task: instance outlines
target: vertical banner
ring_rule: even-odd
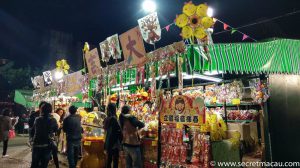
[[[107,40],[104,41],[99,44],[100,45],[101,57],[102,61],[107,63],[108,61],[109,63],[110,56],[111,56],[109,47],[108,42]]]
[[[145,63],[146,59],[146,53],[143,42],[142,36],[138,27],[136,27],[120,35],[120,40],[123,51],[124,56],[124,60],[125,60],[127,65],[131,66],[142,65]]]
[[[156,12],[154,12],[138,20],[138,22],[144,41],[150,44],[153,44],[161,39],[161,28],[159,22],[158,17]]]
[[[115,35],[108,37],[107,40],[109,48],[110,55],[115,59],[121,59],[121,52],[118,36],[118,34],[115,34]]]
[[[89,79],[91,79],[95,77],[101,73],[101,67],[98,53],[97,48],[94,48],[94,49],[90,51],[85,54],[86,61],[89,73],[88,72]]]
[[[64,86],[63,91],[66,95],[73,96],[79,93],[81,93],[83,85],[84,77],[81,71],[79,71],[65,76],[64,79]]]
[[[182,66],[183,61],[182,57],[178,56],[177,55],[177,59],[178,67],[177,65],[178,73],[178,89],[181,91],[183,88],[183,81]]]
[[[151,96],[152,98],[156,97],[156,69],[154,63],[153,63],[150,68],[151,74]]]

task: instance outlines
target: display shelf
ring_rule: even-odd
[[[241,104],[237,104],[227,103],[226,104],[227,107],[231,107],[244,106],[259,106],[259,104],[251,102],[241,102]],[[206,107],[209,108],[224,107],[224,104],[220,104],[216,103],[218,104],[205,104]]]

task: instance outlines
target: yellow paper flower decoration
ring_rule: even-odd
[[[207,34],[206,33],[203,27],[199,27],[195,29],[194,32],[194,36],[199,39],[201,39],[205,38]]]
[[[206,17],[207,16],[207,12],[208,6],[205,4],[200,4],[197,8],[196,14],[200,17]]]
[[[183,13],[177,16],[175,22],[175,23],[178,27],[182,28],[181,35],[184,39],[188,39],[194,37],[198,39],[203,39],[207,36],[206,31],[206,30],[214,25],[214,22],[212,18],[207,16],[207,12],[208,6],[205,4],[201,4],[197,6],[195,5],[190,1],[183,6]]]
[[[205,29],[207,29],[213,26],[214,22],[212,18],[210,17],[203,17],[201,21],[201,23]]]
[[[186,3],[183,7],[183,13],[187,15],[188,16],[190,16],[194,15],[197,9],[197,8],[192,2],[191,0],[190,2]]]
[[[184,14],[181,14],[176,17],[176,21],[175,22],[177,26],[181,28],[187,25],[189,20],[188,16]]]
[[[181,36],[185,39],[188,39],[192,37],[193,35],[193,31],[191,27],[190,26],[186,26],[182,28]]]
[[[68,74],[68,69],[69,71],[70,67],[66,60],[64,59],[57,61],[56,64],[58,70],[62,71],[66,74]]]

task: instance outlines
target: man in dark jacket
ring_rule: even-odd
[[[81,142],[83,130],[81,124],[81,117],[78,115],[76,115],[77,108],[75,106],[71,106],[69,109],[69,111],[70,115],[66,118],[64,119],[63,124],[63,129],[66,134],[67,140],[67,156],[69,164],[69,168],[76,168],[77,163],[80,151]]]
[[[119,151],[121,143],[121,139],[122,135],[120,126],[117,119],[116,112],[116,104],[112,103],[109,103],[107,107],[107,117],[104,121],[104,128],[106,132],[105,144],[104,145],[107,155],[106,168],[111,168],[111,163],[113,160],[113,166],[114,168],[118,168],[119,155]]]
[[[145,126],[143,122],[139,121],[137,118],[130,114],[131,108],[128,106],[123,106],[121,114],[119,118],[122,130],[123,140],[123,144],[126,157],[126,167],[129,168],[138,168],[142,167],[142,163],[140,145],[140,138],[137,131]]]
[[[46,104],[46,102],[42,101],[41,103],[40,101],[39,108],[37,111],[34,111],[30,114],[28,123],[29,127],[29,140],[31,144],[32,142],[33,134],[31,134],[35,132],[31,131],[31,129],[32,129],[36,118],[40,116],[40,113],[42,105]]]
[[[51,153],[52,138],[54,134],[58,129],[58,125],[55,119],[51,117],[50,113],[52,112],[52,108],[51,104],[47,103],[44,103],[41,107],[41,116],[35,119],[35,121],[30,134],[33,135],[32,154],[32,159],[31,168],[47,168],[50,159]]]

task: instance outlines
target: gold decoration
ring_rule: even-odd
[[[175,23],[178,27],[182,28],[181,35],[184,39],[189,39],[193,37],[195,37],[202,40],[203,39],[207,36],[206,29],[207,29],[213,26],[214,24],[213,18],[207,16],[207,12],[208,6],[205,4],[201,4],[197,6],[195,5],[190,1],[183,6],[183,13],[177,16],[175,22]]]
[[[63,71],[63,73],[68,74],[68,69],[69,71],[70,67],[66,60],[64,59],[57,61],[56,64],[57,68],[59,71]]]

